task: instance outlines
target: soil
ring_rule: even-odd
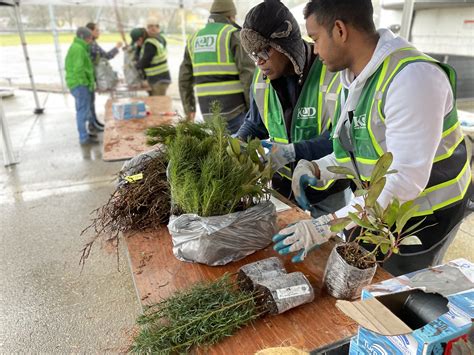
[[[277,304],[273,298],[272,293],[267,287],[260,285],[256,285],[255,290],[256,296],[254,297],[259,313],[267,314],[278,314],[279,312]]]
[[[346,262],[352,266],[364,270],[373,267],[376,262],[375,257],[372,256],[368,258],[365,258],[364,252],[357,243],[346,243],[337,247],[337,251]]]
[[[241,270],[239,270],[237,277],[237,284],[240,290],[252,292],[254,291],[254,287],[252,279],[248,276],[247,277],[246,273]]]

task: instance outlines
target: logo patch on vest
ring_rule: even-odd
[[[354,129],[365,129],[366,127],[366,114],[364,114],[362,115],[353,117],[353,121]]]
[[[217,35],[205,35],[201,36],[198,36],[195,41],[194,50],[194,52],[198,53],[201,52],[215,52],[216,50]]]
[[[298,108],[298,113],[297,118],[300,119],[304,119],[302,120],[314,118],[316,117],[316,108],[314,107],[302,107]]]

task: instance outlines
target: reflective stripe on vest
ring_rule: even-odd
[[[324,132],[329,129],[334,112],[338,93],[341,89],[341,85],[339,79],[339,73],[334,73],[328,72],[326,68],[319,59],[316,59],[313,64],[303,86],[296,105],[293,109],[292,126],[290,131],[291,137],[291,142],[296,143],[300,141],[315,138]],[[289,143],[283,111],[277,93],[273,88],[268,78],[264,79],[260,69],[257,68],[254,76],[252,88],[254,99],[256,103],[261,117],[271,139],[276,142],[283,143]]]
[[[169,69],[167,61],[167,51],[165,47],[155,38],[148,37],[145,41],[140,51],[140,57],[142,57],[144,53],[145,44],[150,43],[156,47],[156,55],[152,58],[150,67],[144,69],[145,73],[147,77],[154,76],[167,72]]]
[[[448,66],[437,62],[414,48],[410,47],[401,49],[387,57],[370,80],[366,83],[355,111],[353,120],[349,130],[354,147],[355,158],[361,179],[369,181],[375,163],[382,154],[387,151],[386,140],[384,109],[386,94],[393,79],[405,66],[415,62],[428,62],[441,67],[447,73],[455,97],[455,89],[456,79],[454,70]],[[448,181],[437,181],[430,185],[430,183],[415,201],[420,207],[417,216],[432,214],[436,210],[463,199],[470,182],[470,170],[466,155],[462,153],[465,149],[464,139],[457,116],[457,112],[455,102],[452,111],[445,116],[443,123],[443,131],[440,144],[437,149],[430,178],[436,177],[443,176],[440,172],[448,167],[449,173],[445,174],[450,177]],[[350,158],[342,146],[339,138],[333,140],[335,154],[339,165],[354,169]],[[336,119],[339,119],[340,104],[336,111]]]
[[[215,22],[210,22],[204,28],[188,38],[187,47],[191,60],[196,84],[195,85],[202,113],[206,117],[212,114],[209,111],[211,106],[211,102],[217,99],[221,103],[222,115],[230,119],[244,111],[246,107],[244,93],[244,88],[239,79],[239,71],[235,63],[230,47],[230,41],[232,34],[237,30],[233,25]]]
[[[296,105],[293,110],[291,133],[291,141],[295,143],[317,137],[330,128],[338,93],[341,87],[338,73],[330,73],[319,59],[315,59],[306,79]],[[277,94],[268,78],[264,79],[261,71],[257,67],[253,82],[253,93],[260,115],[272,141],[285,144],[289,143],[283,110]],[[291,181],[293,171],[288,167],[283,167],[277,173]],[[330,187],[333,181],[332,180],[323,185],[319,180],[317,185],[311,187],[318,190],[324,190]]]

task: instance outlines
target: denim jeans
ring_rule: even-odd
[[[239,115],[232,119],[227,121],[227,127],[228,131],[232,134],[237,133],[237,132],[242,124],[246,115],[247,112],[243,112],[239,114]]]
[[[79,139],[81,143],[84,143],[89,137],[86,127],[87,122],[88,122],[92,115],[91,110],[92,97],[90,92],[87,86],[78,86],[71,90],[71,93],[75,99],[76,115],[76,119],[77,127],[79,134]]]

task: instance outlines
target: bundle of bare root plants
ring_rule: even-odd
[[[197,347],[203,347],[210,346],[233,334],[239,329],[246,326],[256,319],[269,315],[279,314],[298,306],[312,301],[314,297],[314,292],[308,280],[300,273],[294,273],[288,274],[284,271],[278,273],[279,277],[275,279],[265,281],[259,278],[265,271],[265,266],[273,267],[274,262],[268,259],[263,261],[263,265],[252,266],[243,270],[239,274],[250,280],[250,284],[242,282],[236,275],[226,274],[214,281],[198,283],[185,290],[177,292],[172,296],[157,304],[150,306],[138,320],[141,329],[130,349],[131,352],[141,353],[178,354],[188,353]],[[292,289],[292,294],[281,295],[281,291]],[[300,293],[294,292],[295,288],[302,289]]]
[[[82,250],[80,264],[83,265],[90,253],[93,245],[97,240],[103,238],[106,242],[112,243],[118,250],[120,233],[127,233],[159,228],[168,223],[170,212],[170,190],[166,175],[168,160],[166,152],[162,150],[156,150],[153,155],[145,155],[140,157],[135,165],[131,165],[119,172],[119,183],[106,204],[92,212],[94,216],[90,225],[82,231],[81,236],[92,229],[94,235]]]

